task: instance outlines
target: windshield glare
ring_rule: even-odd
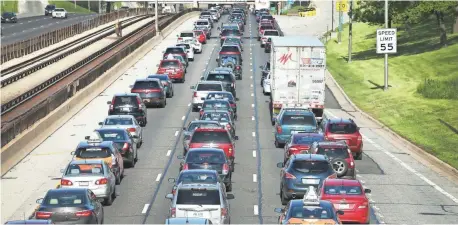
[[[309,206],[305,207],[299,206],[293,206],[290,210],[290,215],[291,218],[316,219],[331,219],[333,218],[333,214],[331,210],[331,208],[323,208],[319,206]]]
[[[324,190],[325,194],[334,195],[361,195],[362,193],[362,191],[360,187],[358,186],[325,186]]]

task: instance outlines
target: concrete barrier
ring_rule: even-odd
[[[201,12],[192,12],[184,15],[179,18],[162,30],[161,35],[155,37],[148,41],[139,48],[119,62],[114,67],[107,71],[96,80],[82,90],[76,93],[74,97],[67,101],[48,115],[36,123],[30,128],[19,135],[12,141],[2,148],[1,157],[1,167],[3,175],[16,165],[39,145],[58,128],[71,118],[93,99],[99,95],[102,91],[122,75],[124,71],[131,67],[150,51],[183,22],[188,19],[199,14]],[[68,146],[72,148],[76,146]]]

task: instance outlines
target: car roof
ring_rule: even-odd
[[[104,160],[98,159],[81,159],[77,160],[72,160],[69,164],[75,165],[86,164],[104,164]]]
[[[140,95],[137,93],[118,93],[114,94],[114,97],[123,97],[124,95],[124,97],[128,96],[137,97]]]
[[[179,183],[177,189],[184,189],[201,188],[210,189],[214,190],[215,189],[219,190],[220,186],[218,183],[209,184],[195,183],[185,183],[187,184]]]
[[[325,185],[329,185],[344,186],[362,186],[359,180],[345,179],[325,179],[324,182]]]
[[[220,81],[199,81],[198,84],[221,84],[222,86],[222,82]]]
[[[293,207],[300,206],[304,206],[304,203],[302,199],[292,199],[294,200],[290,200],[291,204],[291,206],[295,206]],[[320,202],[319,206],[322,207],[332,207],[331,202],[323,200],[320,200]]]
[[[79,143],[77,148],[81,148],[94,147],[101,147],[108,148],[112,147],[113,143],[112,141],[103,141],[96,143],[90,143],[86,140],[84,141],[82,141]]]
[[[218,121],[208,120],[193,120],[195,121],[191,121],[190,124],[197,123],[212,123],[219,124],[219,123]]]
[[[343,141],[324,141],[316,143],[319,144],[317,145],[322,147],[339,148],[348,147],[345,141],[341,140]]]
[[[160,74],[151,74],[153,75],[148,75],[148,78],[153,79],[151,78],[159,79],[157,78],[155,77],[166,78],[168,79],[169,78],[168,75]],[[179,55],[177,55],[181,57],[183,56]]]
[[[122,131],[126,132],[128,131],[124,128],[118,127],[114,128],[116,127],[112,127],[111,128],[112,125],[108,125],[109,126],[111,127],[109,127],[102,127],[94,130],[97,132],[104,131],[112,132],[117,131]],[[121,126],[123,125],[114,125],[113,126]]]
[[[83,188],[58,188],[56,189],[52,189],[48,190],[47,194],[62,193],[81,193],[85,194],[87,189]]]
[[[105,117],[105,119],[114,118],[127,118],[134,119],[136,118],[132,115],[109,115]]]
[[[222,74],[231,75],[231,72],[229,70],[225,70],[219,69],[217,70],[215,69],[211,71],[207,74]]]
[[[302,160],[319,161],[328,161],[328,160],[327,156],[318,154],[295,154],[294,156],[293,154],[295,160]]]
[[[352,124],[355,122],[351,119],[341,118],[331,118],[333,119],[328,119],[328,122],[334,124],[343,123],[348,124]]]
[[[168,62],[172,61],[176,62],[180,62],[180,60],[176,59],[163,59],[159,61],[162,62]],[[182,56],[178,54],[172,54],[173,56],[177,55],[175,56]]]
[[[212,173],[217,174],[219,173],[215,170],[203,169],[193,169],[191,170],[183,170],[180,172],[180,176],[181,174],[194,173]]]
[[[221,48],[227,46],[232,47],[233,46],[238,47],[241,45],[229,43],[224,43],[221,47]]]
[[[227,130],[226,129],[221,127],[222,128],[198,128],[193,132],[206,131],[221,132],[227,132]]]
[[[324,137],[324,134],[320,133],[306,132],[302,133],[296,133],[292,135],[292,138],[301,137]]]
[[[209,109],[208,111],[204,111],[204,113],[227,113],[229,112],[226,110],[214,109]],[[209,111],[211,110],[211,112]]]
[[[219,94],[232,95],[232,93],[227,91],[211,91],[207,93],[210,94]]]
[[[134,81],[137,82],[143,82],[148,81],[153,82],[151,81],[160,82],[160,80],[156,78],[138,78]]]
[[[229,101],[224,99],[207,99],[203,102],[205,103],[206,102],[210,103],[217,102],[228,102],[229,104]]]

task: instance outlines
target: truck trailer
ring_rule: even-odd
[[[318,38],[309,36],[285,36],[281,37],[272,37],[272,48],[270,57],[271,87],[271,93],[270,104],[272,124],[274,126],[276,117],[283,106],[287,106],[295,105],[298,107],[308,107],[315,115],[316,119],[320,122],[323,116],[325,99],[325,81],[326,59],[326,52],[324,44]]]

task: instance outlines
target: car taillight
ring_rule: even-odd
[[[117,164],[116,161],[116,157],[113,155],[111,155],[111,159],[112,163],[111,161],[111,166],[113,166]]]
[[[231,84],[232,89],[235,85],[234,83],[231,83]]]
[[[367,208],[368,204],[368,202],[365,202],[361,204],[358,208],[361,209]]]
[[[282,133],[282,129],[281,126],[277,126],[276,129],[277,129],[277,133],[280,134]]]
[[[179,36],[178,40],[182,40],[181,36],[180,38]]]
[[[225,208],[221,208],[221,215],[222,217],[226,217],[227,215],[227,209]]]
[[[202,110],[200,110],[200,116],[202,116],[204,111]]]
[[[194,92],[194,93],[193,97],[197,97],[197,92]]]
[[[226,127],[229,131],[231,128],[232,127],[228,124],[227,123]]]
[[[129,151],[130,149],[130,144],[128,143],[124,143],[123,148],[122,146],[122,151]]]
[[[108,180],[105,178],[103,178],[98,180],[94,183],[97,185],[103,185],[108,183]]]
[[[239,70],[242,68],[240,66],[236,66],[236,69]]]
[[[333,174],[327,177],[327,178],[332,179],[337,179],[337,175],[338,174],[334,173]]]
[[[128,128],[127,131],[130,132],[136,132],[136,128]]]
[[[188,164],[186,164],[188,163],[184,164],[182,170],[188,170],[189,168]]]
[[[49,219],[52,215],[54,213],[50,212],[45,212],[37,211],[35,214],[35,218],[38,219]]]
[[[62,179],[61,180],[61,186],[72,186],[73,184],[70,180]]]
[[[110,111],[113,111],[114,109],[115,98],[114,96],[110,105]]]
[[[232,152],[232,148],[228,148],[230,149],[228,151],[230,155]]]
[[[84,211],[79,211],[74,214],[78,217],[88,217],[92,215],[92,211],[90,210],[82,210]]]
[[[357,142],[358,141],[362,141],[362,136],[358,136]]]
[[[352,160],[350,163],[350,167],[354,168],[352,167],[354,167],[354,162]]]
[[[141,111],[142,109],[142,103],[140,99],[138,98],[137,97],[137,102],[139,110]]]
[[[288,179],[295,179],[297,178],[293,175],[287,172],[285,172],[285,178]]]
[[[222,173],[223,175],[227,175],[229,172],[229,166],[226,164],[223,165]]]
[[[176,217],[176,208],[171,208],[170,211],[170,216],[172,217]]]

